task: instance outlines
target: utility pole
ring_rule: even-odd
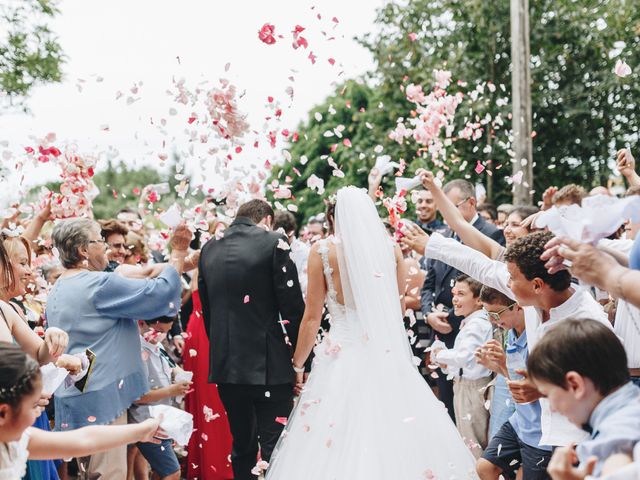
[[[513,136],[513,148],[515,155],[513,167],[514,183],[513,203],[518,206],[532,204],[532,196],[530,192],[533,188],[532,141],[531,77],[530,72],[530,40],[529,17],[529,0],[510,0],[512,77],[512,94],[513,110],[512,114]]]

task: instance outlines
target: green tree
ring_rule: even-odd
[[[0,13],[4,35],[0,39],[0,88],[12,106],[23,106],[24,99],[29,93],[34,85],[39,83],[58,82],[62,78],[61,67],[64,60],[64,56],[56,37],[48,28],[47,23],[58,12],[55,0],[21,0],[6,2],[0,7]]]
[[[636,74],[621,80],[612,73],[616,61],[621,58],[634,68],[640,68],[640,10],[626,0],[542,0],[531,3],[531,58],[535,177],[537,199],[546,186],[575,182],[588,187],[605,183],[611,173],[609,166],[614,149],[637,141],[640,122],[635,106],[640,99],[640,77]],[[376,31],[360,40],[374,55],[376,69],[367,78],[368,87],[357,85],[367,95],[367,112],[344,119],[345,131],[365,131],[364,138],[352,136],[353,149],[347,153],[337,150],[333,156],[339,164],[353,161],[344,179],[330,179],[327,190],[330,194],[343,184],[366,185],[366,173],[373,163],[372,146],[380,144],[395,159],[404,158],[409,164],[408,173],[419,166],[434,167],[418,153],[415,141],[399,145],[387,138],[397,118],[408,116],[412,108],[401,88],[410,83],[421,84],[427,92],[433,84],[433,70],[447,68],[455,78],[473,85],[488,81],[498,86],[490,101],[473,109],[475,113],[494,117],[500,113],[506,121],[510,108],[510,24],[508,2],[488,2],[480,0],[413,0],[388,3],[378,11]],[[495,148],[500,138],[486,131],[478,144],[460,144],[450,153],[448,178],[459,176],[486,183],[493,202],[499,203],[511,200],[510,186],[504,180],[511,175],[511,158],[507,148]],[[293,191],[313,173],[328,181],[332,169],[318,159],[331,143],[307,131],[321,132],[334,127],[336,114],[316,122],[312,115],[299,127],[300,141],[292,146],[292,163],[274,169],[274,178],[294,178]],[[351,98],[353,88],[349,82],[315,111],[326,112],[330,103],[336,108]],[[302,189],[299,217],[307,217],[318,209],[320,199],[307,200],[308,192]],[[472,169],[479,159],[487,168],[480,175]],[[304,154],[310,162],[301,169],[299,159]],[[303,177],[296,177],[292,167],[300,169]],[[367,155],[363,160],[357,156],[358,149]],[[363,126],[365,120],[371,124],[371,130]],[[463,117],[469,110],[459,109]],[[413,42],[409,33],[417,34]]]

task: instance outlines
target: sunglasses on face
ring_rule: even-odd
[[[483,308],[484,312],[488,315],[490,319],[497,323],[498,322],[500,321],[500,317],[505,311],[510,310],[518,303],[516,302],[515,302],[510,305],[502,309],[497,312],[491,312],[486,310],[486,308]]]

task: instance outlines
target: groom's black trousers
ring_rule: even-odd
[[[218,384],[218,391],[227,413],[233,440],[231,459],[235,480],[254,480],[258,478],[251,474],[251,469],[256,465],[259,446],[262,460],[270,461],[271,454],[285,425],[276,421],[277,417],[288,417],[293,407],[293,388],[291,384],[263,386],[255,385]]]

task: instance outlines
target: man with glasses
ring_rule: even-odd
[[[452,306],[452,290],[456,278],[461,272],[446,263],[430,258],[426,263],[427,273],[421,292],[421,302],[422,312],[426,319],[429,326],[433,329],[431,337],[432,341],[437,336],[449,349],[453,347],[462,319],[454,314]],[[476,208],[476,196],[475,188],[469,181],[458,179],[449,182],[443,186],[443,190],[446,195],[458,208],[467,222],[471,223],[479,231],[503,245],[505,241],[501,231],[478,215]],[[453,401],[453,383],[438,369],[437,385],[439,392],[439,398],[445,405],[451,417],[455,421],[455,415]],[[443,235],[459,240],[457,236],[450,230]]]
[[[128,230],[122,223],[116,220],[110,219],[100,222],[101,228],[101,234],[107,247],[108,265],[105,271],[112,272],[120,265],[124,263],[127,254],[126,241],[126,237]]]

